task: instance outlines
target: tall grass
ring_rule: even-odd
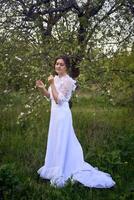
[[[2,96],[0,100],[1,104],[0,139],[0,165],[1,163],[0,172],[0,199],[29,200],[69,200],[74,199],[81,200],[85,199],[98,200],[130,200],[134,198],[134,183],[133,179],[134,169],[134,159],[133,155],[134,151],[134,129],[132,108],[127,107],[111,106],[104,98],[97,96],[87,96],[79,97],[77,101],[73,104],[72,112],[73,116],[73,123],[76,134],[83,148],[86,161],[104,171],[110,173],[116,182],[116,187],[109,189],[91,189],[77,183],[73,185],[69,182],[63,189],[56,189],[50,186],[49,182],[44,180],[40,179],[36,171],[43,165],[45,156],[48,129],[50,113],[45,110],[50,110],[50,107],[48,103],[41,105],[38,109],[39,116],[35,117],[31,116],[22,124],[17,124],[17,117],[19,113],[23,111],[23,106],[26,98],[24,95],[16,94]]]

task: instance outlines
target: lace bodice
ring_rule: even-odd
[[[69,75],[66,75],[62,77],[60,77],[56,75],[54,78],[54,81],[56,89],[58,93],[58,104],[62,104],[64,102],[68,102],[70,99],[73,91],[75,90],[76,86],[76,84],[75,86],[76,81],[72,79]],[[51,90],[51,86],[50,88],[49,86],[48,91],[50,95],[50,99],[53,100],[54,100]]]

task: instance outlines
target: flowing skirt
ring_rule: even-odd
[[[70,110],[69,106],[67,102],[65,102],[61,105],[57,105],[54,101],[52,101],[50,121],[49,128],[47,146],[45,160],[44,164],[37,172],[41,178],[50,180],[51,185],[58,187],[63,187],[69,178],[73,182],[79,182],[85,186],[89,187],[100,188],[109,188],[115,185],[115,183],[111,178],[110,174],[100,171],[92,166],[88,163],[84,161],[83,151],[81,146],[75,134],[72,123],[72,114]]]

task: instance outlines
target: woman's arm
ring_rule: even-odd
[[[64,101],[68,101],[71,96],[71,92],[73,91],[74,83],[75,81],[70,80],[72,79],[65,79],[64,82],[60,88],[61,89],[57,91],[54,83],[54,78],[51,74],[48,78],[48,81],[51,87],[52,94],[54,99],[57,104],[60,104],[64,102]]]
[[[58,104],[58,97],[59,93],[57,91],[54,83],[51,83],[50,87],[51,85],[51,88],[53,97],[56,103]]]
[[[50,95],[46,88],[45,87],[44,83],[40,80],[37,80],[36,83],[36,87],[40,90],[44,97],[45,96],[49,98],[50,96]]]
[[[54,99],[57,104],[58,104],[58,96],[59,94],[56,89],[54,82],[54,78],[51,74],[48,78],[48,81],[51,87],[52,94]]]

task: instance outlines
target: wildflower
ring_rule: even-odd
[[[9,90],[4,90],[4,93],[7,93],[8,91]]]
[[[16,56],[15,57],[16,59],[20,61],[22,61],[22,59],[20,57]]]
[[[107,90],[107,93],[110,94],[110,90]]]
[[[26,104],[25,107],[26,108],[30,108],[30,105]]]
[[[22,112],[21,111],[20,116],[22,116],[26,113]]]

